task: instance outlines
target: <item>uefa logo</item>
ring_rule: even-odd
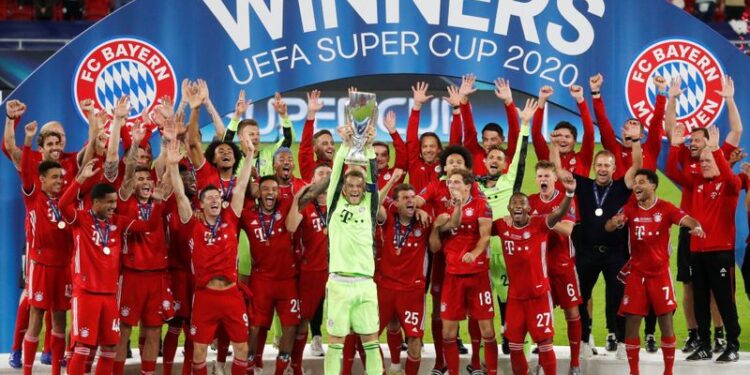
[[[156,47],[142,40],[131,38],[119,38],[107,41],[95,47],[83,58],[76,71],[73,86],[75,103],[81,116],[86,120],[86,115],[80,106],[80,102],[85,99],[92,99],[97,110],[103,110],[111,116],[118,97],[129,96],[131,109],[126,121],[131,122],[138,118],[144,111],[150,110],[164,95],[174,99],[177,89],[177,80],[170,62]]]
[[[702,128],[713,124],[723,108],[724,101],[719,93],[722,88],[723,67],[710,51],[700,45],[684,39],[669,39],[655,43],[644,49],[633,62],[626,78],[626,95],[628,108],[632,116],[638,119],[647,127],[653,114],[658,90],[653,81],[654,77],[662,75],[669,83],[674,77],[681,76],[683,93],[677,98],[676,115],[678,123],[686,126],[688,130],[698,127]]]

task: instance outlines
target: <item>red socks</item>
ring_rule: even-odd
[[[86,363],[91,351],[91,349],[87,347],[78,345],[74,348],[73,355],[71,360],[68,364],[67,370],[69,375],[83,375],[85,372]]]
[[[405,368],[405,375],[416,375],[418,374],[421,361],[421,357],[420,359],[415,359],[413,358],[409,355],[407,355],[406,363]]]
[[[480,354],[481,332],[479,328],[478,321],[473,319],[469,319],[468,330],[470,335],[472,351],[471,354],[471,366],[475,369],[481,369]]]
[[[401,331],[399,328],[398,330],[394,331],[387,330],[387,342],[391,358],[391,363],[395,365],[400,365],[400,355],[402,343],[403,341]]]
[[[25,335],[23,342],[23,361],[24,375],[31,375],[34,362],[39,341],[39,337],[32,337]]]
[[[483,338],[484,346],[485,364],[487,368],[488,375],[495,375],[499,372],[497,371],[498,365],[498,347],[497,342],[494,336],[489,338]]]
[[[556,363],[556,358],[552,343],[549,344],[539,345],[539,363],[543,370],[545,375],[556,375],[557,364]]]
[[[65,337],[64,333],[51,332],[51,341],[50,346],[51,350],[52,370],[52,375],[60,375],[61,371],[62,360],[64,355],[65,345]]]
[[[124,370],[125,362],[124,360],[122,361],[115,361],[113,365],[113,375],[124,375]]]
[[[290,355],[288,354],[280,354],[277,356],[275,370],[275,375],[284,375],[286,369],[290,364]]]
[[[443,347],[445,358],[446,363],[450,374],[459,374],[459,354],[457,345],[456,338],[452,338],[448,339],[443,339]]]
[[[96,366],[96,370],[95,375],[109,375],[113,373],[114,360],[116,352],[111,349],[102,349]]]
[[[434,368],[442,370],[445,366],[444,351],[443,345],[442,328],[442,320],[433,318],[431,322],[432,333],[436,355]]]
[[[511,364],[512,370],[514,375],[527,375],[529,370],[528,368],[528,364],[525,357],[524,350],[524,343],[509,343]],[[541,352],[540,354],[540,361],[541,359]]]
[[[29,309],[28,298],[24,297],[20,302],[17,310],[15,327],[14,332],[14,338],[12,346],[12,351],[17,351],[22,350],[23,342],[27,329],[29,322]]]
[[[52,323],[52,311],[46,311],[44,315],[45,323],[45,332],[44,337],[43,352],[47,353],[51,353],[51,345]]]
[[[570,362],[570,367],[580,367],[579,355],[580,357],[580,348],[582,331],[582,327],[581,323],[580,316],[569,320],[567,320],[568,337],[570,348],[571,357]]]
[[[245,375],[247,371],[248,366],[248,362],[244,360],[242,360],[235,358],[232,363],[231,371],[231,375]]]
[[[184,361],[182,371],[182,375],[191,375],[194,348],[193,350],[193,342],[189,338],[188,334],[184,344],[184,348],[185,352],[184,357]]]
[[[207,375],[207,365],[205,361],[204,361],[200,363],[194,363],[192,366],[192,374],[195,375]]]
[[[676,340],[674,336],[669,337],[661,337],[661,347],[663,354],[664,363],[665,363],[664,375],[672,375],[675,355],[675,344]]]
[[[304,350],[307,340],[308,334],[307,330],[303,333],[298,333],[295,338],[295,341],[291,357],[291,364],[293,371],[293,375],[302,375],[301,367]]]
[[[156,361],[142,361],[141,366],[141,375],[154,375],[156,370]]]
[[[180,326],[169,325],[168,330],[164,338],[163,345],[163,363],[162,372],[168,375],[172,373],[173,364],[178,344],[178,340],[181,332],[182,331]]]
[[[625,338],[625,344],[630,371],[630,375],[639,375],[639,362],[640,340],[638,337],[633,338]]]
[[[263,354],[267,337],[268,332],[268,328],[260,328],[258,332],[256,347],[254,355],[255,362],[254,366],[258,368],[263,368]]]

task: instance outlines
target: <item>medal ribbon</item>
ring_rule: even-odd
[[[148,203],[142,204],[139,202],[137,203],[139,211],[140,217],[141,215],[142,220],[149,220],[153,207],[153,202],[149,199]]]
[[[266,221],[265,216],[262,211],[263,210],[259,208],[258,212],[260,221],[261,228],[263,232],[265,238],[268,242],[273,231],[273,227],[275,222],[275,214],[270,215],[270,224],[267,228],[265,225]]]
[[[313,202],[318,217],[322,219],[322,224],[323,228],[327,228],[327,213],[323,212],[321,207],[317,201]]]
[[[211,238],[214,239],[217,237],[218,230],[221,223],[221,216],[217,216],[215,223],[211,226],[206,220],[205,223],[206,225],[209,229],[211,233]]]
[[[612,186],[611,182],[605,189],[601,199],[600,199],[598,191],[598,187],[594,184],[593,191],[597,208],[601,208],[609,193]]]
[[[228,186],[225,190],[224,180],[220,177],[219,178],[219,182],[221,190],[222,200],[227,201],[229,201],[230,198],[236,181],[236,177],[234,176],[233,175],[228,183]]]
[[[89,212],[94,222],[94,226],[100,237],[101,243],[105,248],[109,242],[110,229],[109,220],[98,220],[91,210]],[[104,231],[100,227],[100,221],[104,223]]]
[[[64,220],[63,219],[61,213],[57,204],[57,201],[48,196],[47,195],[48,204],[50,208],[52,211],[53,216],[56,222],[60,222]]]
[[[414,227],[415,221],[416,223],[416,218],[412,218],[408,227],[406,228],[404,233],[402,235],[401,228],[401,221],[396,213],[395,228],[395,236],[397,248],[401,249],[406,241],[407,237],[412,231]]]

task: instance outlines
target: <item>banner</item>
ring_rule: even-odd
[[[704,24],[665,1],[641,0],[284,0],[137,0],[110,15],[62,48],[8,97],[26,102],[28,109],[23,121],[60,121],[67,127],[68,150],[80,148],[86,136],[86,126],[78,101],[92,97],[98,107],[111,111],[116,98],[126,94],[131,96],[130,122],[164,95],[177,96],[180,80],[202,78],[210,84],[210,96],[220,113],[232,113],[238,90],[243,89],[255,103],[272,96],[275,91],[286,92],[328,81],[371,75],[421,74],[457,77],[470,72],[487,84],[500,76],[509,79],[514,89],[535,95],[543,84],[553,86],[556,93],[550,100],[573,113],[578,111],[566,88],[577,82],[588,92],[588,77],[600,72],[606,78],[601,92],[619,134],[619,125],[632,116],[645,120],[651,115],[655,92],[652,79],[657,74],[667,77],[682,75],[686,92],[678,107],[679,121],[693,127],[718,123],[723,135],[728,131],[723,99],[715,93],[723,74],[733,75],[738,89],[735,97],[745,119],[750,118],[750,92],[741,88],[750,87],[750,60]],[[4,240],[0,265],[0,299],[14,302],[18,291],[12,288],[18,265],[13,254],[24,243],[17,175],[9,161],[0,163],[0,174],[6,182],[0,195],[0,227]],[[10,302],[0,310],[0,350],[7,350],[15,308]],[[747,235],[746,216],[738,213],[738,235]],[[750,151],[750,138],[744,136],[741,145]],[[444,87],[433,87],[436,96],[444,93]],[[211,122],[204,110],[201,123]]]

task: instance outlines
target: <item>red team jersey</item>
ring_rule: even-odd
[[[297,273],[291,234],[286,227],[286,221],[291,205],[291,200],[278,200],[274,214],[268,215],[262,214],[256,203],[252,202],[248,203],[243,211],[241,221],[241,228],[247,233],[250,244],[252,263],[252,278],[261,278],[269,280],[281,280],[294,278]]]
[[[143,233],[132,233],[127,236],[123,248],[123,266],[128,269],[144,271],[153,270],[161,270],[167,268],[167,256],[168,244],[166,240],[166,233],[164,220],[158,220],[157,224],[147,232]],[[139,203],[134,194],[128,199],[119,203],[117,212],[128,217],[137,217],[139,221],[146,221],[158,210],[161,212],[169,212],[172,210],[164,210],[165,203],[151,199],[146,203]]]
[[[23,194],[26,207],[26,218],[28,226],[26,246],[28,257],[35,262],[50,266],[64,266],[69,264],[71,252],[71,235],[67,227],[62,229],[57,226],[63,219],[57,198],[51,198],[36,185],[32,185],[31,191]]]
[[[677,175],[690,175],[700,177],[701,174],[699,158],[692,158],[689,148],[684,145],[678,148],[670,149],[670,152],[665,173],[669,178],[674,180],[680,177],[674,177]],[[692,187],[687,186],[683,186],[680,204],[680,208],[687,212],[691,212]],[[725,159],[728,159],[731,154],[737,147],[725,142],[720,146]],[[678,165],[682,168],[680,172]],[[674,156],[671,152],[675,152]]]
[[[299,264],[301,272],[308,271],[326,271],[328,268],[328,241],[327,234],[323,231],[326,227],[326,221],[327,209],[325,204],[319,205],[314,201],[305,206],[301,213],[303,217],[295,233],[296,237],[300,239],[300,253],[301,258]]]
[[[549,289],[549,283],[547,275],[546,257],[548,236],[551,229],[547,224],[547,216],[531,216],[529,223],[521,228],[507,225],[504,220],[495,220],[493,227],[493,235],[498,235],[503,243],[503,252],[510,285],[508,294],[509,298],[524,299],[536,298],[547,293]]]
[[[417,290],[424,290],[427,267],[427,258],[426,253],[431,227],[424,227],[415,219],[411,225],[396,225],[398,220],[398,213],[390,212],[383,223],[378,223],[376,235],[376,247],[378,251],[377,260],[379,264],[379,271],[376,275],[376,283],[380,286],[390,289],[402,291]],[[399,245],[401,250],[397,253]],[[397,228],[399,233],[397,237]],[[397,244],[400,239],[401,243]]]
[[[420,191],[430,183],[439,179],[441,168],[438,159],[431,163],[426,163],[420,156],[421,150],[419,138],[419,133],[420,111],[412,110],[408,121],[407,132],[407,139],[406,143],[408,160],[408,171],[410,184],[414,187],[416,191]]]
[[[211,226],[204,220],[192,217],[186,225],[185,230],[190,233],[189,246],[191,253],[191,261],[194,278],[197,287],[204,287],[212,278],[223,278],[230,282],[237,282],[237,255],[239,218],[231,208],[223,209],[218,219],[220,223],[214,225],[213,231]]]
[[[446,273],[456,275],[466,275],[489,271],[489,263],[487,251],[483,251],[475,261],[471,263],[463,263],[462,258],[467,252],[471,252],[475,247],[480,238],[479,227],[479,218],[485,218],[492,221],[492,212],[490,206],[484,198],[478,197],[472,197],[469,202],[464,205],[460,227],[447,232],[443,241],[443,251],[445,255],[446,263]],[[447,211],[448,215],[452,214],[454,207],[450,206]]]
[[[560,153],[561,164],[563,168],[580,176],[588,177],[592,166],[595,142],[594,135],[594,125],[585,99],[578,106],[583,126],[583,138],[579,152],[573,151],[564,154]],[[544,117],[544,108],[540,106],[535,113],[531,131],[532,141],[539,160],[549,160],[549,148],[545,139],[542,133],[542,128]]]
[[[290,184],[284,185],[279,184],[278,193],[279,191],[278,198],[280,200],[289,200],[293,199],[296,194],[306,185],[304,181],[293,176],[290,180]]]
[[[189,231],[185,231],[185,226],[181,223],[178,210],[175,201],[174,195],[172,195],[166,205],[165,210],[166,214],[165,219],[167,224],[166,229],[166,238],[169,246],[168,251],[168,265],[170,269],[176,269],[190,271],[190,260],[191,256],[189,250],[189,244],[191,236]]]
[[[212,185],[219,189],[223,200],[229,202],[231,201],[232,194],[237,183],[237,177],[233,175],[230,180],[225,180],[221,177],[218,169],[206,160],[202,166],[196,167],[195,171],[196,185],[197,191],[199,192],[207,186]]]
[[[623,212],[628,221],[630,254],[630,262],[633,268],[648,276],[655,276],[669,269],[670,243],[670,229],[672,225],[678,225],[687,216],[684,211],[667,202],[657,198],[651,207],[643,208],[635,201],[628,201],[623,208]]]
[[[554,231],[550,231],[548,235],[547,244],[547,254],[546,258],[549,272],[552,275],[560,274],[575,266],[575,250],[569,236],[565,236]],[[529,197],[529,203],[532,209],[531,214],[544,216],[549,214],[559,208],[566,195],[558,190],[556,190],[551,201],[544,201],[540,194],[534,194]],[[566,215],[560,221],[570,221],[574,223],[577,221],[577,208],[576,201],[572,199],[570,208]]]

